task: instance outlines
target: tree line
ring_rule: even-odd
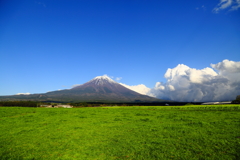
[[[232,101],[233,104],[240,104],[240,95],[238,95],[235,100]]]
[[[0,102],[0,106],[15,106],[30,107],[38,107],[39,103],[40,102],[28,101],[2,101],[4,102]]]
[[[190,102],[167,102],[149,103],[145,102],[135,103],[137,102],[129,103],[113,103],[105,102],[107,103],[101,102],[81,102],[77,103],[61,103],[64,104],[68,104],[74,107],[74,108],[83,107],[94,107],[113,106],[156,106],[173,105],[177,105],[175,106],[181,105],[185,105]],[[0,101],[0,106],[9,106],[28,107],[39,107],[42,105],[51,105],[54,103],[58,104],[58,102],[49,102],[31,101]],[[240,104],[240,95],[238,95],[235,100],[232,101],[232,104]],[[199,105],[202,102],[191,102],[191,104]]]

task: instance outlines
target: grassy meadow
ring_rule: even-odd
[[[240,159],[240,105],[213,105],[209,106],[174,106],[142,107],[92,107],[65,109],[63,108],[37,108],[15,107],[0,107],[0,160],[39,160],[44,159],[55,160],[59,159],[68,160],[74,159],[87,160],[101,160],[122,159],[145,160],[167,160],[171,159],[188,160],[236,160]]]

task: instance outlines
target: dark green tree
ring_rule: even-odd
[[[238,95],[235,100],[232,101],[232,104],[240,104],[240,95]]]

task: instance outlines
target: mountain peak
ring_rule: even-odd
[[[101,79],[112,80],[109,76],[105,75],[101,76],[98,76],[93,79]]]
[[[94,82],[96,85],[102,85],[108,83],[118,83],[116,82],[109,77],[110,76],[104,75],[102,76],[98,76],[91,80],[90,82]]]
[[[4,99],[9,100],[24,100],[43,101],[47,101],[70,102],[125,102],[151,102],[162,101],[160,100],[155,98],[140,94],[136,92],[125,87],[117,82],[116,82],[106,75],[102,75],[104,76],[98,76],[91,80],[83,84],[70,89],[48,92],[44,94],[21,95],[12,96],[6,97],[1,97],[0,95],[0,100]]]

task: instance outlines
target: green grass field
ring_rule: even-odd
[[[69,109],[59,108],[35,108],[13,107],[0,107],[0,159],[3,160],[47,159],[51,160],[62,159],[80,159],[84,160],[103,159],[107,160],[116,159],[153,160],[167,160],[171,159],[192,160],[240,160],[240,105],[226,105],[213,106],[197,106],[141,107],[118,107],[76,108]]]

